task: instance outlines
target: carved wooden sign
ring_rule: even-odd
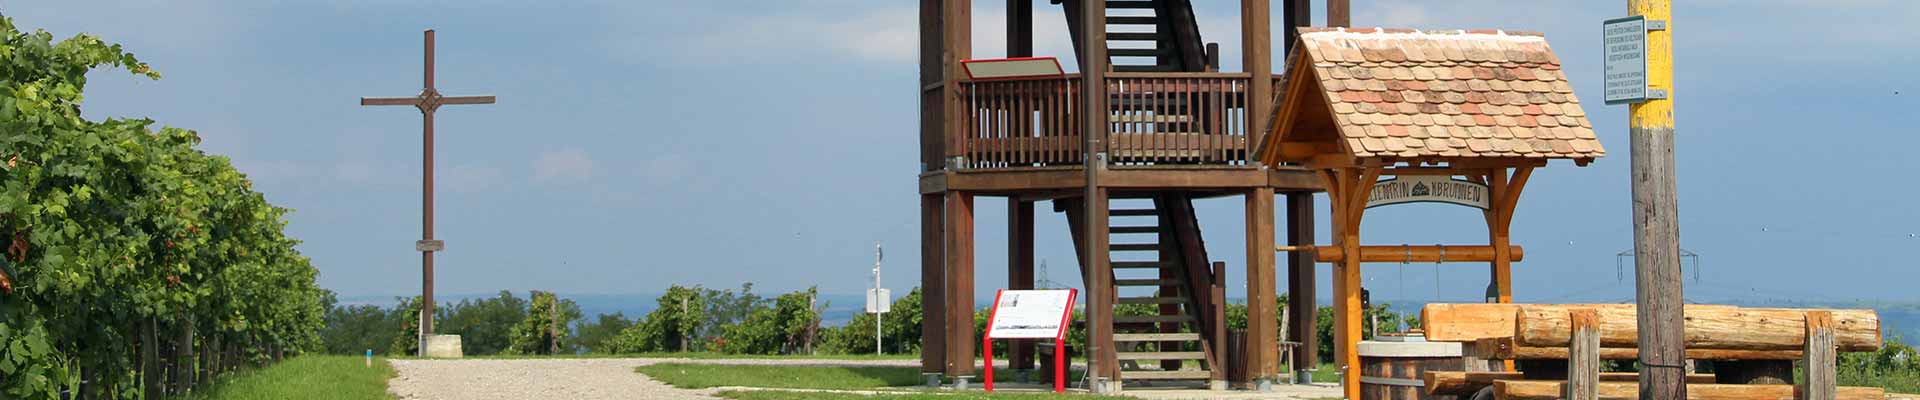
[[[1366,207],[1370,208],[1389,205],[1422,202],[1433,202],[1454,204],[1487,210],[1491,206],[1489,189],[1486,185],[1470,181],[1458,180],[1445,176],[1414,175],[1397,177],[1376,182],[1367,201]]]

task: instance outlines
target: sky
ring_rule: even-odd
[[[320,284],[345,296],[407,295],[419,289],[420,115],[408,107],[359,107],[361,96],[410,96],[420,89],[422,29],[438,29],[438,87],[449,95],[494,94],[499,104],[442,107],[437,121],[438,235],[448,246],[437,258],[438,293],[544,290],[586,294],[656,293],[675,283],[725,288],[751,281],[761,293],[818,287],[827,293],[857,293],[870,285],[874,243],[885,245],[884,284],[899,294],[918,284],[916,2],[902,0],[682,1],[168,1],[0,0],[0,11],[24,29],[46,29],[60,38],[87,32],[124,45],[166,76],[153,82],[116,71],[92,72],[84,110],[87,118],[144,118],[201,132],[206,150],[228,156],[273,203],[294,209],[287,228],[321,272]],[[1700,256],[1686,270],[1688,299],[1918,300],[1920,236],[1912,149],[1920,148],[1920,76],[1920,2],[1897,0],[1699,0],[1675,3],[1677,149],[1682,247]],[[1631,262],[1615,255],[1632,247],[1625,108],[1600,104],[1600,21],[1626,15],[1625,1],[1353,0],[1355,26],[1543,31],[1558,54],[1610,156],[1585,168],[1558,162],[1535,173],[1521,200],[1511,235],[1528,255],[1513,270],[1518,301],[1619,301],[1633,298]],[[1456,206],[1411,205],[1371,209],[1361,229],[1366,244],[1484,244],[1486,231],[1477,211]],[[1479,301],[1488,271],[1482,264],[1367,265],[1362,272],[1376,299]],[[1201,201],[1198,208],[1210,257],[1230,265],[1229,296],[1244,295],[1243,203],[1239,197]],[[986,297],[1005,282],[1005,201],[982,198],[977,211],[977,292]],[[1052,281],[1078,286],[1065,217],[1042,206],[1037,249]],[[1220,42],[1226,71],[1240,66],[1238,2],[1202,0],[1198,12],[1205,41]],[[975,1],[975,57],[1004,56],[1003,1]],[[1037,0],[1037,53],[1071,62],[1072,54],[1059,7]]]

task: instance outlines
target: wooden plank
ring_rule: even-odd
[[[1118,358],[1124,360],[1200,360],[1206,357],[1204,353],[1200,352],[1119,352]]]
[[[1805,313],[1809,311],[1828,311],[1833,315],[1836,343],[1840,350],[1861,352],[1877,350],[1881,345],[1879,320],[1874,310],[1825,310],[1713,307],[1704,308],[1688,305],[1685,311],[1683,346],[1692,349],[1756,350],[1801,350],[1806,343]],[[1563,347],[1567,345],[1570,322],[1563,308],[1522,305],[1516,316],[1515,337],[1519,345],[1541,347]],[[1602,342],[1607,347],[1641,347],[1636,310],[1629,308],[1595,308],[1600,315]]]
[[[1837,398],[1836,334],[1833,328],[1835,319],[1831,312],[1823,311],[1810,311],[1805,314],[1804,326],[1807,339],[1805,349],[1805,357],[1806,379],[1803,386],[1804,400],[1833,400]]]
[[[1687,399],[1696,400],[1773,400],[1798,398],[1799,392],[1794,385],[1757,385],[1701,384],[1689,383],[1684,385]],[[1495,398],[1502,400],[1556,400],[1562,398],[1566,382],[1553,381],[1499,380],[1494,382]],[[1598,397],[1605,399],[1638,399],[1639,384],[1626,382],[1604,382],[1598,385]],[[1885,400],[1886,396],[1884,389],[1863,387],[1839,387],[1836,400]]]
[[[1312,171],[1293,168],[1262,169],[1248,166],[1162,166],[1114,166],[1102,173],[1102,186],[1124,189],[1245,189],[1264,187],[1290,191],[1318,190],[1320,186]],[[1013,194],[1043,190],[1066,190],[1085,189],[1085,173],[1077,166],[973,169],[929,172],[919,176],[921,194],[932,194],[950,190],[994,194]],[[1079,144],[1071,144],[1070,148],[1078,152]],[[1061,143],[1068,143],[1063,138],[1052,138]]]
[[[1199,333],[1115,333],[1115,341],[1120,342],[1140,342],[1163,341],[1199,341],[1201,337]]]
[[[1497,380],[1524,380],[1523,373],[1507,371],[1425,371],[1423,375],[1424,393],[1434,395],[1470,396],[1482,388],[1490,386]],[[1598,376],[1600,382],[1636,382],[1639,374],[1630,372],[1602,372]],[[1689,374],[1686,379],[1688,383],[1701,383],[1708,384],[1715,383],[1715,376],[1710,374]]]
[[[1567,356],[1565,347],[1539,347],[1515,346],[1513,338],[1509,337],[1479,339],[1468,344],[1467,352],[1480,358],[1502,360],[1565,360]],[[1802,358],[1802,350],[1731,350],[1709,349],[1688,349],[1685,353],[1687,359],[1698,360],[1796,360]],[[1628,360],[1637,359],[1638,349],[1609,347],[1603,346],[1600,350],[1600,358],[1606,360]]]
[[[1598,400],[1597,384],[1599,380],[1601,361],[1599,357],[1600,343],[1598,330],[1597,313],[1591,309],[1578,309],[1570,313],[1572,322],[1571,333],[1573,339],[1568,351],[1568,399],[1573,400]]]

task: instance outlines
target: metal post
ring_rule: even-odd
[[[419,317],[419,355],[424,356],[427,346],[427,338],[433,333],[432,318],[434,311],[433,280],[434,274],[433,253],[444,249],[444,244],[434,239],[434,114],[440,105],[453,104],[491,104],[495,102],[495,96],[444,96],[435,89],[435,32],[430,29],[424,32],[424,47],[423,90],[413,97],[388,98],[363,97],[360,102],[362,106],[391,106],[400,105],[416,107],[423,115],[422,239],[415,244],[416,250],[422,252],[422,308]]]
[[[884,354],[882,344],[882,322],[884,315],[879,303],[888,299],[880,298],[879,293],[882,286],[881,279],[881,263],[883,259],[883,251],[880,244],[876,242],[876,259],[873,270],[874,282],[874,295],[875,309],[876,355]]]
[[[423,120],[423,241],[432,241],[434,237],[434,180],[434,109],[422,107]],[[428,345],[427,340],[432,334],[432,318],[434,311],[433,281],[434,277],[433,251],[422,251],[423,261],[423,297],[418,355],[425,357]],[[425,30],[424,93],[434,93],[434,30]]]
[[[1633,104],[1630,111],[1632,213],[1635,240],[1636,298],[1640,344],[1639,360],[1644,372],[1639,376],[1640,399],[1664,399],[1687,398],[1684,377],[1683,295],[1680,262],[1674,140],[1675,133],[1671,35],[1675,25],[1671,20],[1671,0],[1628,0],[1631,15],[1641,15],[1651,21],[1664,21],[1666,29],[1648,32],[1646,40],[1648,90],[1664,90],[1667,96]]]

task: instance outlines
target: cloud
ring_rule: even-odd
[[[542,151],[533,162],[534,180],[538,182],[557,183],[577,183],[586,181],[594,175],[594,161],[585,151],[575,148],[555,150]]]

